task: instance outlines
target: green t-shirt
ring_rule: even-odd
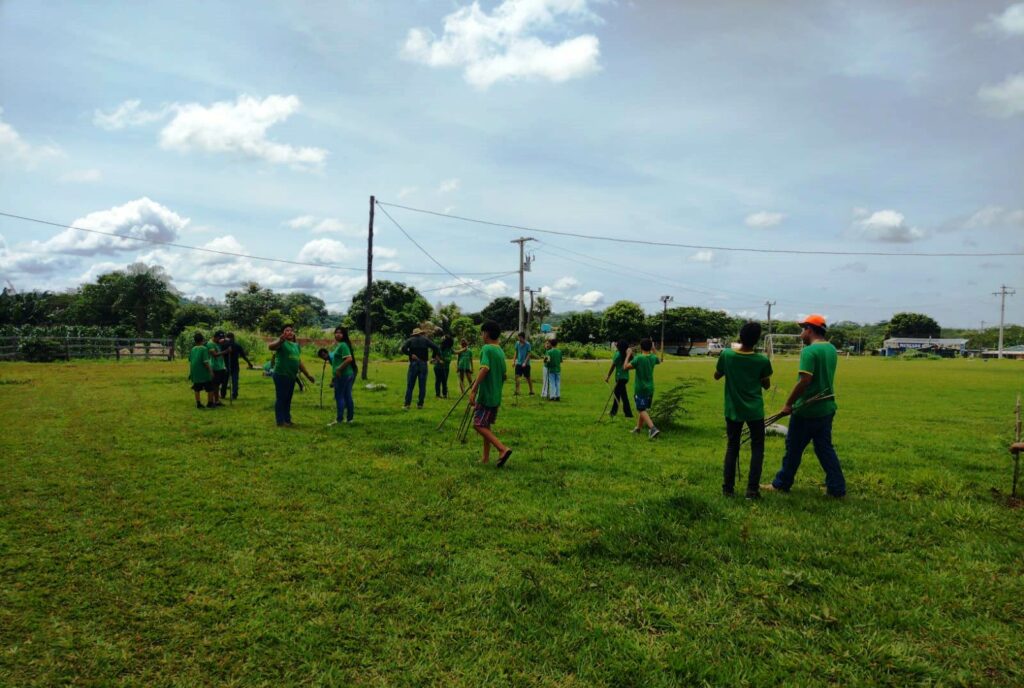
[[[624,369],[625,355],[617,350],[613,356],[612,362],[615,372],[615,381],[628,381],[629,377],[629,371]]]
[[[646,354],[634,355],[631,360],[631,364],[635,370],[634,391],[635,395],[641,397],[652,397],[654,393],[654,367],[660,363],[656,354]]]
[[[506,363],[503,350],[496,345],[488,344],[481,349],[480,366],[488,368],[488,373],[479,385],[476,400],[478,404],[487,407],[499,407],[502,399],[502,390],[506,374]]]
[[[345,358],[353,355],[349,346],[344,342],[339,342],[331,353],[332,377],[339,377],[338,371]],[[347,378],[354,375],[354,370],[352,362],[341,371],[340,377]]]
[[[209,340],[205,345],[209,352],[211,365],[213,371],[217,371],[226,370],[226,362],[224,356],[215,356],[214,352],[219,354],[221,351],[219,345]]]
[[[562,352],[557,348],[547,349],[546,356],[549,359],[546,364],[549,373],[560,373],[562,358]]]
[[[833,414],[837,411],[837,405],[834,399],[814,403],[802,409],[805,401],[823,392],[834,394],[834,379],[838,358],[838,354],[835,348],[830,342],[820,341],[804,347],[800,355],[799,368],[799,373],[808,373],[812,375],[811,383],[794,405],[793,415],[797,416],[811,418],[821,417]]]
[[[439,357],[441,362],[444,366],[448,366],[451,362],[453,357],[453,352],[452,348],[448,347],[441,347]]]
[[[298,343],[285,340],[277,350],[275,362],[274,374],[294,378],[298,376],[299,371],[300,353],[300,347]]]
[[[196,345],[191,350],[189,356],[190,373],[189,378],[193,384],[199,384],[209,382],[212,378],[210,371],[206,364],[210,362],[210,356],[208,348],[204,345]]]
[[[724,398],[725,418],[734,421],[753,421],[763,419],[764,415],[761,380],[772,375],[773,370],[769,359],[762,354],[754,352],[742,352],[730,348],[722,351],[718,357],[716,371],[725,376]]]
[[[467,347],[466,351],[461,351],[458,355],[457,364],[458,370],[465,370],[467,371],[472,370],[472,350]]]

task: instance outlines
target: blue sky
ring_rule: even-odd
[[[837,251],[1024,252],[1024,2],[829,2],[554,0],[254,3],[85,3],[6,0],[0,12],[0,211],[125,234],[237,252],[358,268],[364,265],[368,197],[426,209],[546,229],[702,245]],[[1024,287],[1022,256],[945,258],[768,255],[616,244],[536,234],[534,267],[526,282],[550,295],[557,310],[603,307],[623,297],[657,310],[660,297],[754,316],[770,298],[780,318],[821,311],[831,319],[880,320],[899,310],[924,310],[949,327],[997,321],[999,284]],[[0,277],[22,289],[71,287],[102,272],[139,261],[165,266],[183,294],[219,297],[251,278],[280,290],[310,290],[342,310],[366,278],[360,272],[285,265],[163,248],[0,218]],[[489,278],[470,287],[445,275],[380,274],[417,285],[433,302],[455,300],[469,311],[516,291],[514,231],[387,209],[442,264],[467,280]],[[438,272],[437,267],[378,213],[376,266],[397,271]],[[1024,321],[1024,295],[1008,301],[1008,320]]]

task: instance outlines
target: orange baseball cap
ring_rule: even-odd
[[[824,316],[819,314],[810,314],[797,324],[802,326],[807,325],[813,325],[823,329],[827,328],[826,320]]]

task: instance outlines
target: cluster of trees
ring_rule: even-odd
[[[365,289],[355,294],[347,314],[330,313],[322,299],[305,293],[278,293],[253,282],[227,293],[223,303],[208,299],[183,299],[161,267],[134,263],[124,270],[107,273],[77,289],[64,292],[37,291],[18,293],[6,288],[0,295],[0,326],[82,326],[103,328],[120,336],[175,336],[188,328],[228,322],[238,329],[277,333],[287,321],[299,326],[332,326],[341,322],[360,331],[365,329]],[[584,311],[553,315],[550,301],[541,295],[534,302],[529,328],[535,333],[543,321],[557,324],[560,340],[583,343],[606,342],[623,338],[634,341],[646,336],[660,340],[663,317],[666,342],[683,346],[712,337],[733,337],[743,321],[722,312],[687,305],[648,315],[633,301],[619,301],[601,312]],[[386,336],[406,336],[414,328],[428,321],[445,334],[476,341],[479,325],[485,320],[494,320],[507,332],[518,326],[518,300],[499,296],[477,313],[464,313],[455,303],[431,305],[417,289],[399,282],[375,281],[370,306],[374,332]],[[998,329],[974,330],[942,329],[935,319],[925,314],[904,312],[877,323],[836,322],[829,329],[829,339],[840,349],[872,350],[880,347],[884,339],[893,336],[916,337],[966,337],[970,348],[994,348],[998,341]],[[1024,343],[1024,326],[1008,325],[1004,339],[1006,346]],[[797,334],[800,328],[793,321],[775,321],[772,331],[782,334]]]

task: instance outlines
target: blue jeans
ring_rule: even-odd
[[[835,414],[826,416],[809,418],[792,415],[786,439],[786,449],[781,468],[776,475],[772,483],[775,488],[781,490],[789,490],[792,486],[801,463],[803,453],[808,444],[813,442],[815,453],[825,473],[826,488],[829,495],[838,497],[846,495],[846,484],[837,454],[832,443],[832,426]]]
[[[355,374],[334,379],[334,393],[337,409],[337,415],[336,419],[339,423],[346,419],[352,421],[354,414],[354,408],[352,392],[355,379]]]
[[[290,423],[291,419],[290,409],[296,381],[293,377],[275,374],[272,377],[274,382],[276,395],[275,404],[275,415],[277,424]]]
[[[547,373],[548,377],[548,398],[560,398],[560,372],[549,372]]]
[[[423,406],[426,392],[426,384],[428,376],[428,366],[426,361],[410,361],[407,376],[407,386],[405,396],[405,406],[409,406],[411,403],[414,385],[418,382],[419,386],[418,395],[418,406]]]

